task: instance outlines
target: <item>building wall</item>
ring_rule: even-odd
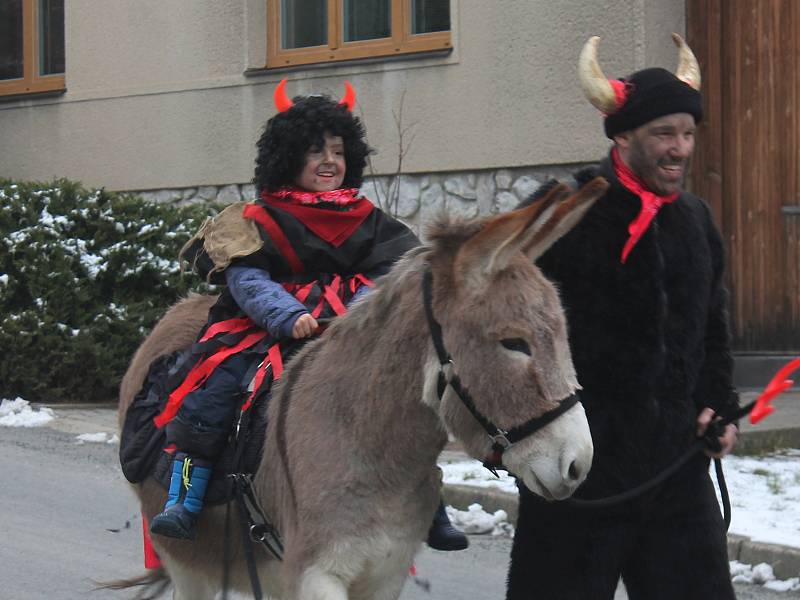
[[[533,194],[541,184],[551,179],[569,182],[574,166],[551,166],[510,168],[463,172],[366,176],[361,189],[362,193],[387,212],[403,221],[419,235],[424,235],[426,225],[443,214],[466,218],[493,215],[516,208],[519,203]],[[159,203],[189,204],[213,202],[225,205],[244,200],[252,200],[256,194],[253,184],[210,185],[134,192],[147,201]]]
[[[576,78],[576,58],[584,41],[592,34],[601,34],[600,60],[608,76],[621,76],[646,65],[674,68],[677,56],[668,33],[684,30],[684,0],[576,0],[568,3],[545,0],[452,0],[453,53],[443,56],[273,71],[264,71],[266,16],[264,0],[217,2],[206,0],[118,0],[114,3],[73,0],[66,4],[67,93],[55,97],[0,101],[0,176],[27,179],[66,177],[113,190],[176,190],[247,183],[252,178],[255,142],[265,121],[273,114],[272,93],[280,78],[289,78],[289,94],[326,93],[339,96],[344,78],[350,80],[359,92],[359,111],[366,124],[371,145],[379,150],[372,163],[378,176],[396,173],[399,137],[394,115],[402,114],[402,127],[409,127],[403,170],[422,180],[427,173],[445,180],[453,173],[478,176],[483,173],[595,161],[606,149],[598,113],[584,100]]]

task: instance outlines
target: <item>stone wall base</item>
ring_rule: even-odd
[[[420,234],[425,226],[442,213],[468,218],[502,213],[512,209],[537,190],[541,184],[553,178],[565,181],[583,165],[556,165],[548,166],[465,172],[366,177],[361,192],[385,211],[399,218]],[[160,203],[171,202],[182,204],[213,202],[228,204],[242,200],[252,200],[255,196],[255,186],[249,183],[218,186],[206,186],[178,189],[150,190],[133,192],[147,200]]]

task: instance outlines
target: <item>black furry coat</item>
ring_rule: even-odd
[[[619,260],[628,235],[627,227],[642,208],[639,198],[621,186],[608,159],[574,175],[579,185],[600,174],[611,183],[606,195],[599,199],[580,223],[539,259],[538,265],[559,290],[568,321],[570,345],[593,438],[596,456],[588,479],[576,495],[587,498],[604,496],[627,490],[659,472],[694,441],[697,415],[707,405],[719,413],[728,413],[739,404],[731,382],[732,369],[726,301],[727,293],[723,283],[723,246],[706,202],[684,191],[676,201],[663,207],[623,264]],[[548,183],[534,197],[547,192]]]

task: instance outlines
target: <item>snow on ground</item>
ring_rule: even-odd
[[[508,521],[508,514],[503,510],[498,510],[493,514],[484,511],[480,504],[475,503],[470,505],[467,511],[463,511],[456,509],[451,506],[446,506],[446,511],[451,521],[459,528],[463,531],[468,534],[512,535],[514,528]]]
[[[517,493],[516,479],[504,471],[498,471],[499,478],[497,478],[484,467],[478,460],[459,460],[455,462],[445,462],[439,465],[443,471],[443,483],[448,484],[456,484],[487,488],[493,488],[513,494]]]
[[[42,408],[38,410],[34,410],[29,403],[18,396],[15,400],[3,399],[0,402],[0,426],[23,427],[35,427],[43,425],[55,419],[55,415],[54,411],[48,408]]]
[[[724,474],[730,496],[732,516],[730,532],[750,537],[755,541],[796,547],[800,547],[800,450],[794,449],[761,457],[753,456],[728,456],[723,461]],[[715,474],[712,467],[712,479]]]
[[[756,541],[772,544],[800,547],[800,450],[793,449],[760,457],[748,457],[728,456],[723,461],[724,474],[732,504],[732,517],[730,532],[749,537]],[[444,483],[490,487],[513,494],[517,494],[515,478],[501,472],[498,480],[476,460],[460,460],[441,464]],[[711,472],[714,479],[714,471],[712,467]]]
[[[87,433],[76,436],[78,443],[83,443],[87,442],[94,443],[105,443],[112,444],[120,442],[117,434],[110,435],[104,432],[97,433]]]
[[[747,536],[755,541],[800,548],[800,448],[758,457],[727,456],[723,461],[724,474],[732,505],[731,533]],[[441,463],[444,483],[493,488],[513,494],[517,494],[516,479],[501,471],[499,480],[476,460],[456,460]],[[460,511],[447,507],[448,514],[456,525],[471,533],[513,533],[513,527],[504,520],[508,518],[504,511],[498,511],[492,516],[475,503],[466,511]],[[731,561],[731,573],[734,581],[761,584],[774,591],[800,591],[800,578],[796,577],[785,581],[776,580],[770,566],[764,563],[754,566]],[[711,469],[712,478],[716,481],[713,465]]]
[[[776,580],[771,566],[765,563],[761,563],[753,567],[748,564],[739,563],[738,561],[731,561],[730,565],[732,580],[735,583],[748,583],[761,585],[771,590],[780,592],[800,590],[800,578],[796,577],[785,580]]]

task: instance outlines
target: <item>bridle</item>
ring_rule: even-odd
[[[482,464],[497,477],[497,470],[502,468],[502,454],[514,444],[550,423],[573,407],[579,400],[577,395],[573,394],[561,401],[558,407],[507,431],[500,429],[477,410],[470,394],[461,384],[451,357],[444,347],[441,326],[434,317],[432,305],[432,289],[433,277],[429,266],[424,272],[422,280],[424,308],[432,340],[440,365],[438,376],[437,389],[440,402],[448,385],[487,433],[492,443],[492,450]],[[775,376],[758,399],[709,424],[705,435],[694,443],[670,465],[651,479],[632,489],[609,497],[593,499],[570,498],[562,501],[576,508],[607,508],[631,500],[660,485],[674,474],[696,454],[705,448],[720,451],[719,438],[724,434],[726,425],[737,421],[752,412],[751,422],[756,423],[775,410],[769,403],[772,398],[792,386],[793,381],[786,379],[793,371],[800,368],[800,357],[785,365]],[[723,507],[723,516],[726,532],[729,526],[731,517],[730,501],[720,459],[714,459],[716,474]]]
[[[516,443],[547,425],[573,407],[579,400],[577,395],[573,394],[561,401],[557,407],[508,430],[500,429],[488,419],[477,409],[471,396],[461,383],[459,376],[455,371],[455,365],[444,345],[441,326],[435,318],[432,303],[432,290],[433,276],[430,268],[426,268],[422,280],[423,303],[430,334],[440,365],[438,376],[437,390],[440,401],[449,385],[467,409],[487,433],[492,443],[491,451],[482,464],[497,477],[497,469],[505,469],[502,465],[502,454]]]

